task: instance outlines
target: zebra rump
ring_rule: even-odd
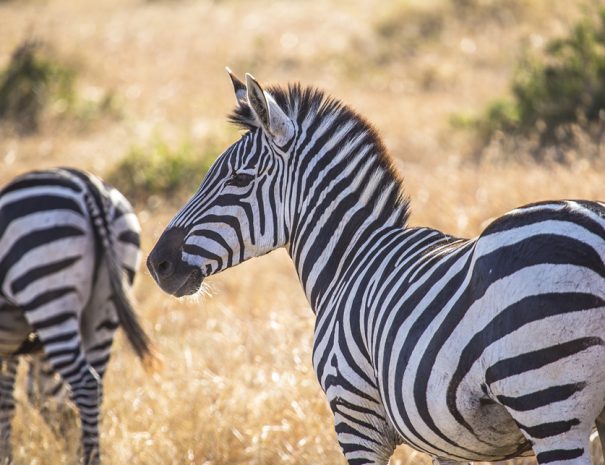
[[[11,422],[15,409],[13,391],[19,356],[24,353],[43,353],[45,358],[34,357],[29,371],[28,394],[35,391],[45,395],[58,397],[64,386],[53,379],[56,372],[69,388],[71,398],[77,407],[81,421],[83,458],[86,465],[100,464],[99,437],[99,410],[103,388],[102,380],[109,361],[115,330],[121,325],[130,344],[146,368],[154,365],[154,350],[136,315],[129,296],[140,258],[140,226],[130,203],[114,188],[89,173],[71,168],[59,168],[44,171],[34,171],[18,177],[0,191],[0,361],[4,369],[0,374],[0,464],[11,460]]]

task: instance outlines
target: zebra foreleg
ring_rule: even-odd
[[[386,422],[379,412],[375,414],[360,413],[354,405],[345,403],[341,400],[332,403],[337,437],[345,457],[349,465],[388,465],[397,444],[401,443],[395,432]]]
[[[15,404],[13,392],[18,364],[18,359],[14,358],[4,359],[0,358],[0,465],[6,465],[12,463],[11,434],[11,425],[15,410]]]

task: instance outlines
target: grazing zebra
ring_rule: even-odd
[[[398,444],[403,443],[431,455],[436,463],[502,460],[534,453],[540,464],[590,464],[589,439],[595,420],[600,433],[604,433],[605,379],[605,204],[587,201],[551,201],[521,207],[492,222],[476,240],[459,239],[430,228],[406,227],[409,208],[401,181],[375,130],[357,113],[319,91],[295,85],[264,89],[248,74],[245,84],[231,75],[238,104],[230,119],[248,131],[218,158],[192,198],[172,220],[147,259],[148,267],[162,289],[178,297],[197,292],[205,277],[282,246],[289,252],[316,318],[313,365],[333,412],[338,439],[349,465],[386,464]]]
[[[128,201],[115,189],[90,174],[75,169],[55,169],[28,173],[16,179],[0,191],[0,358],[0,463],[11,462],[10,435],[14,409],[13,390],[19,355],[43,351],[47,362],[67,384],[80,415],[84,464],[100,464],[99,443],[99,408],[102,398],[102,379],[108,363],[114,332],[121,325],[137,355],[143,359],[151,355],[150,341],[140,325],[127,295],[127,290],[132,284],[139,259],[139,223]],[[49,394],[57,394],[57,388]]]

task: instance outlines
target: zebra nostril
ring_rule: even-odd
[[[172,274],[173,267],[171,262],[167,261],[163,261],[158,264],[156,269],[159,276],[164,277],[166,277]]]

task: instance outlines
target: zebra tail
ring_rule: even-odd
[[[108,210],[99,186],[93,179],[88,179],[87,183],[91,189],[86,198],[90,214],[94,224],[95,235],[102,248],[103,254],[106,258],[113,296],[113,302],[117,312],[119,323],[125,332],[129,342],[138,357],[142,361],[145,371],[156,371],[161,365],[161,361],[149,337],[143,328],[133,307],[131,299],[125,287],[125,277],[114,246],[115,242],[109,223]]]
[[[133,307],[132,302],[124,286],[124,279],[122,271],[113,248],[105,249],[109,270],[110,280],[114,297],[113,301],[117,311],[119,322],[125,332],[129,342],[139,359],[141,360],[146,371],[156,371],[159,367],[161,363],[157,353],[149,337],[143,328]]]

